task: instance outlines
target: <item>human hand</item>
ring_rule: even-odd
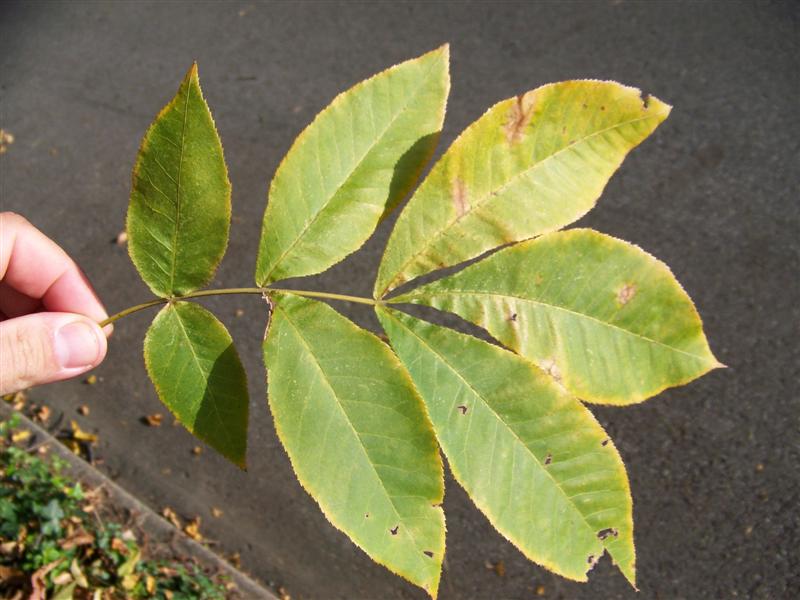
[[[10,212],[1,212],[0,217],[0,395],[37,385],[75,377],[95,367],[104,359],[107,347],[105,338],[113,331],[111,326],[101,329],[97,323],[107,317],[106,311],[78,266],[61,248],[22,217]]]

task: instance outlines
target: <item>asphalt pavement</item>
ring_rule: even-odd
[[[627,463],[633,492],[639,595],[604,557],[585,585],[566,581],[529,562],[490,526],[448,475],[446,494],[448,550],[440,598],[605,598],[787,598],[800,587],[799,379],[799,251],[798,3],[788,2],[615,2],[380,3],[4,2],[0,7],[0,126],[15,136],[0,160],[0,207],[22,213],[77,259],[112,313],[149,298],[123,247],[111,242],[123,228],[134,158],[142,135],[195,59],[224,144],[233,187],[233,221],[229,249],[212,286],[251,286],[268,181],[295,137],[339,91],[389,66],[450,41],[452,88],[438,156],[461,130],[495,102],[548,82],[577,78],[612,79],[641,88],[675,106],[671,116],[626,162],[610,183],[596,209],[578,223],[636,243],[668,263],[699,307],[713,351],[729,367],[634,407],[595,409]],[[168,506],[186,516],[201,515],[203,533],[223,555],[240,551],[243,568],[265,582],[284,586],[294,599],[424,598],[424,594],[374,563],[329,524],[295,480],[267,410],[260,346],[267,315],[257,297],[226,297],[206,301],[229,327],[248,370],[251,401],[248,472],[242,472],[208,449],[195,456],[193,438],[178,426],[144,426],[142,416],[163,411],[144,371],[140,344],[152,313],[140,313],[119,322],[96,385],[73,381],[31,390],[30,398],[100,434],[99,468],[156,510]],[[305,286],[367,296],[393,219],[388,220],[361,251]],[[377,332],[379,326],[367,306],[337,305],[346,315]],[[84,403],[92,409],[86,418],[75,412]]]

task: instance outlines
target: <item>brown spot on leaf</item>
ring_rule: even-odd
[[[453,181],[451,193],[452,195],[452,200],[457,217],[460,218],[469,211],[469,206],[466,187],[463,181],[457,178]]]
[[[525,130],[530,123],[533,115],[535,102],[534,93],[531,92],[517,96],[508,115],[508,119],[504,127],[504,131],[508,142],[512,145],[519,142],[524,138]]]
[[[365,518],[369,518],[370,514],[369,516],[369,513],[366,513],[365,516]]]
[[[601,442],[601,446],[607,446],[610,440],[608,439],[606,439]]]
[[[457,407],[461,414],[463,415],[467,413],[468,407],[465,405],[460,405]]]
[[[651,96],[646,93],[642,95],[642,98],[643,108],[646,109],[649,107],[649,104]]]
[[[427,550],[422,552],[430,558],[433,558],[434,554],[432,551]]]
[[[516,322],[517,320],[517,313],[513,313],[509,316],[508,320],[512,322]]]
[[[601,106],[600,109],[601,111],[605,111],[606,107],[605,109],[605,106]]]
[[[545,458],[544,461],[544,465],[548,465],[552,463],[552,454],[550,453],[548,453]]]
[[[618,530],[615,528],[607,528],[600,530],[597,534],[597,536],[601,541],[613,536],[614,538],[618,537]]]
[[[399,530],[399,525],[398,525],[391,529],[390,530],[391,535],[397,535],[397,534]]]
[[[594,565],[596,561],[595,560],[595,556],[593,555],[589,555],[587,558],[587,563],[591,565]]]
[[[635,296],[636,292],[636,287],[632,284],[625,284],[619,291],[617,295],[617,299],[620,304],[624,306]]]

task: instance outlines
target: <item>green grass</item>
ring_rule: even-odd
[[[225,600],[225,587],[218,577],[210,577],[195,563],[183,560],[155,560],[144,557],[135,533],[121,524],[99,516],[96,495],[89,494],[77,483],[64,474],[66,463],[55,456],[44,458],[15,444],[24,436],[16,417],[6,421],[0,421],[0,598],[27,597],[38,589],[54,600],[107,599],[127,598],[140,599],[187,600],[192,599]]]

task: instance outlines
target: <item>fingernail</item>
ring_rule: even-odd
[[[54,348],[58,361],[63,368],[70,368],[87,367],[93,365],[99,356],[100,346],[95,329],[90,325],[82,321],[75,321],[62,326],[56,332],[54,342]]]

